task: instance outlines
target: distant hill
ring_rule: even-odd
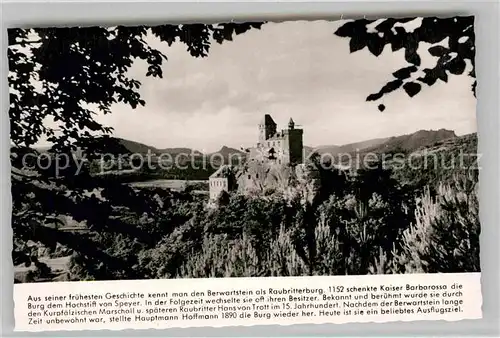
[[[117,138],[119,141],[129,152],[134,153],[147,154],[149,150],[153,154],[159,155],[164,154],[169,154],[173,157],[179,154],[191,155],[192,154],[195,156],[200,156],[203,154],[198,151],[193,149],[180,147],[181,148],[165,148],[161,149],[151,146],[138,142],[120,138]]]
[[[229,164],[230,159],[232,164],[238,164],[239,159],[245,159],[247,154],[244,152],[230,147],[224,146],[216,152],[209,154],[208,153],[208,157],[214,160],[214,161],[220,159],[220,156],[222,156],[225,164]]]
[[[138,142],[120,138],[116,138],[129,152],[133,153],[137,153],[144,154],[148,153],[148,149],[151,153],[158,153],[159,151],[157,148]]]
[[[190,148],[166,148],[158,150],[158,154],[163,154],[167,153],[173,156],[175,156],[179,154],[188,155],[200,156],[204,155],[202,153],[196,150],[194,150]]]
[[[386,142],[390,138],[375,138],[377,139],[372,139],[364,141],[349,144],[339,147],[339,152],[346,152],[361,151],[370,148],[376,147]]]
[[[337,153],[340,146],[336,145],[320,145],[322,146],[314,147],[309,147],[312,149],[310,150],[320,154],[327,153],[331,154],[335,154]]]
[[[311,153],[316,150],[315,149],[315,148],[308,146],[303,146],[303,149],[306,157]]]
[[[237,149],[225,146],[223,146],[220,150],[216,152],[224,156],[228,156],[232,154],[235,154],[242,155],[246,153],[240,150],[237,150]]]
[[[399,164],[394,167],[395,171],[394,174],[400,182],[417,186],[433,185],[436,186],[442,183],[452,183],[455,175],[463,175],[478,168],[477,147],[477,133],[473,133],[435,142],[434,144],[421,148],[413,152],[411,158],[406,159],[406,165]]]

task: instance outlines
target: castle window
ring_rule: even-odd
[[[251,179],[251,175],[248,175],[248,179]]]
[[[258,179],[258,174],[256,174],[256,178]]]
[[[281,160],[278,160],[278,164],[281,164]]]

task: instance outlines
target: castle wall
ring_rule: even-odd
[[[288,142],[284,136],[282,137],[275,137],[259,142],[256,147],[250,149],[249,159],[261,162],[264,161],[266,162],[271,161],[277,164],[284,164],[288,163],[288,157],[287,152],[285,148]],[[270,159],[271,149],[273,150],[274,159]]]

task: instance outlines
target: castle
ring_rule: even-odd
[[[282,165],[289,165],[293,166],[297,164],[303,163],[303,130],[295,128],[295,123],[291,117],[287,128],[277,132],[277,125],[270,115],[266,114],[258,126],[259,132],[258,142],[255,146],[247,150],[248,156],[248,161],[252,161]],[[214,200],[219,196],[222,191],[231,191],[235,183],[235,171],[232,166],[226,165],[221,167],[214,173],[210,176],[209,181],[210,199]]]

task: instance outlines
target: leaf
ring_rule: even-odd
[[[378,38],[378,36],[374,36],[370,38],[369,38],[367,42],[367,45],[370,52],[374,55],[378,57],[382,52],[384,48],[384,44],[382,39]]]
[[[398,79],[391,81],[384,85],[378,93],[376,93],[369,95],[366,99],[366,101],[375,101],[379,99],[385,94],[389,93],[400,88],[403,83],[403,81],[399,79]]]
[[[436,57],[440,57],[450,51],[446,48],[440,45],[436,45],[438,46],[433,46],[428,49],[428,50],[431,55]]]
[[[396,33],[392,36],[391,47],[393,52],[396,51],[400,50],[401,48],[405,47],[406,37],[407,34],[403,27],[398,26],[394,28],[394,29]]]
[[[376,30],[381,31],[385,31],[391,29],[397,23],[406,23],[414,20],[416,18],[412,17],[409,17],[405,18],[396,18],[398,19],[392,18],[388,18],[384,20],[375,27]],[[404,28],[400,26],[399,26],[399,28]]]
[[[410,63],[416,66],[420,66],[421,62],[420,56],[417,53],[415,48],[415,50],[407,48],[405,51],[405,60]]]
[[[360,36],[364,34],[367,30],[366,25],[374,21],[363,19],[360,20],[357,20],[348,22],[343,25],[336,30],[334,34],[340,37],[348,37],[352,38],[356,36]]]
[[[448,82],[448,75],[444,69],[438,68],[437,69],[435,72],[437,76],[437,78],[446,83]]]
[[[410,97],[413,97],[420,92],[421,88],[421,85],[415,82],[408,82],[403,85],[403,88]]]
[[[380,93],[384,94],[389,93],[400,88],[403,83],[403,81],[399,79],[397,79],[392,81],[391,81],[384,85],[380,91]]]
[[[402,68],[397,71],[393,73],[393,76],[397,78],[402,80],[406,79],[410,77],[412,73],[417,71],[417,67],[415,66],[410,66],[408,67]]]
[[[450,61],[446,64],[447,68],[450,72],[451,73],[455,75],[460,75],[464,72],[466,65],[464,60],[458,57],[456,57]]]

